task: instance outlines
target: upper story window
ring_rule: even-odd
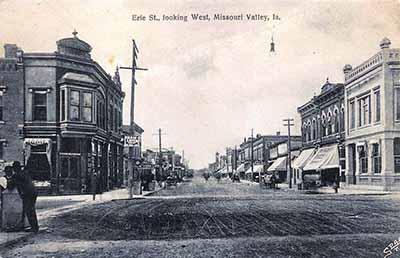
[[[340,132],[339,131],[340,125],[340,116],[338,110],[335,110],[334,115],[334,133]]]
[[[47,91],[40,91],[38,90],[33,92],[33,120],[38,121],[46,121],[47,119]]]
[[[371,104],[370,95],[358,99],[359,114],[358,119],[358,124],[360,127],[363,126],[367,125],[371,123]]]
[[[314,119],[312,122],[312,139],[316,140],[315,139],[317,138],[317,129],[316,122]]]
[[[4,107],[3,92],[4,91],[0,91],[0,121],[4,121],[4,113],[3,115]]]
[[[92,122],[92,111],[93,107],[92,100],[92,93],[87,92],[83,92],[83,121],[86,122]]]
[[[4,158],[4,142],[0,142],[0,160],[3,160]]]
[[[349,119],[350,129],[354,129],[355,127],[356,115],[355,108],[355,104],[354,100],[349,103]]]
[[[71,90],[70,93],[70,120],[75,121],[79,121],[80,119],[80,92],[76,90]]]
[[[400,120],[400,87],[395,87],[394,89],[395,105],[395,118],[396,120]]]
[[[380,122],[381,118],[381,102],[380,91],[378,90],[374,92],[375,111],[374,123],[375,122]]]
[[[98,127],[103,128],[101,129],[106,129],[105,122],[106,121],[105,116],[104,102],[99,100],[97,100],[97,123]]]
[[[61,94],[61,101],[60,106],[61,104],[60,108],[61,112],[61,121],[65,121],[66,119],[66,91],[67,90],[63,89],[60,94]]]

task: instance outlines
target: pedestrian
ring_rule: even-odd
[[[14,172],[15,183],[18,190],[20,196],[23,202],[23,213],[28,219],[31,228],[28,230],[31,232],[38,233],[39,229],[37,218],[35,205],[37,198],[37,192],[33,183],[30,175],[32,162],[29,158],[27,164],[23,171],[21,168],[20,162],[16,161],[12,165]]]

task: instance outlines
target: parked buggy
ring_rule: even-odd
[[[266,174],[268,175],[264,175],[264,177],[262,179],[264,184],[266,188],[272,189],[276,189],[276,185],[277,181],[276,176],[273,174]]]
[[[167,186],[177,186],[177,182],[178,182],[177,178],[175,176],[171,176],[171,175],[167,177],[166,182]]]
[[[239,173],[235,172],[234,172],[231,177],[232,182],[240,182],[240,178]]]

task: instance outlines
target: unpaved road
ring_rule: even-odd
[[[93,205],[60,215],[48,221],[49,232],[40,234],[30,241],[4,253],[3,257],[239,257],[384,257],[383,250],[389,243],[400,237],[400,200],[390,195],[378,196],[310,195],[292,191],[277,191],[261,189],[256,185],[241,184],[224,181],[220,183],[213,181],[205,182],[198,177],[191,182],[187,182],[177,187],[159,192],[156,196],[140,199],[115,201]]]

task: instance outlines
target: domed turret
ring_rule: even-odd
[[[343,69],[343,72],[346,74],[352,70],[352,66],[350,64],[346,64]]]
[[[380,45],[381,49],[388,48],[390,47],[391,42],[386,36],[385,38],[381,40]]]
[[[78,56],[86,58],[90,58],[90,53],[92,49],[92,48],[89,44],[82,40],[77,37],[78,33],[75,31],[72,33],[74,37],[61,39],[62,40],[57,41],[57,48],[59,53],[61,54]]]

